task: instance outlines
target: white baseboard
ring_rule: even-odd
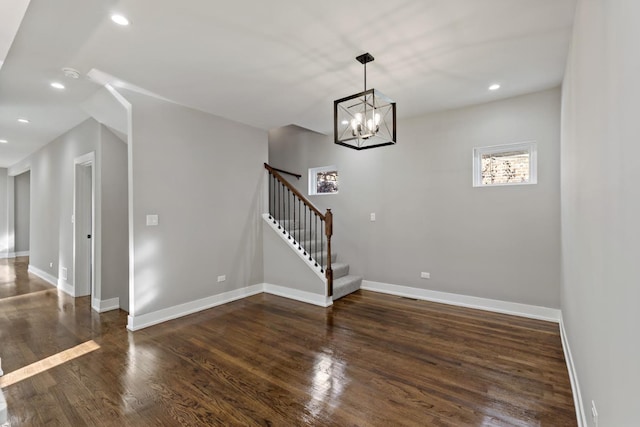
[[[263,292],[263,284],[259,284],[243,288],[185,303],[148,313],[136,316],[129,315],[128,320],[127,329],[134,331],[142,329],[163,322],[181,317],[204,310]]]
[[[435,291],[403,286],[363,280],[361,289],[394,295],[464,307],[484,310],[494,312],[554,322],[558,323],[561,317],[559,309],[502,301],[450,293]]]
[[[52,285],[57,287],[58,285],[58,279],[52,275],[32,265],[28,265],[28,272],[33,274],[39,277]]]
[[[181,304],[138,316],[128,316],[128,320],[127,329],[134,331],[201,311],[217,306],[262,293],[267,293],[323,307],[327,307],[332,305],[332,298],[317,294],[265,283],[254,285],[193,301]],[[97,310],[97,304],[94,300],[93,307]]]
[[[57,287],[64,292],[69,295],[73,297],[75,297],[75,291],[74,287],[65,280],[59,278],[57,281]]]
[[[264,283],[264,292],[266,293],[275,295],[323,307],[327,307],[331,306],[333,302],[331,297],[299,290],[276,285]]]
[[[92,309],[97,312],[101,313],[113,310],[116,310],[120,308],[119,297],[115,297],[117,298],[113,298],[105,300],[101,300],[97,298],[92,298]]]
[[[563,320],[561,315],[560,322],[560,332],[563,350],[568,370],[572,391],[577,420],[579,427],[588,427],[587,423],[577,374],[573,360]]]
[[[29,251],[23,251],[19,252],[8,252],[0,253],[0,259],[8,259],[25,256],[29,256]]]

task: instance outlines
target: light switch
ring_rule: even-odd
[[[370,221],[376,221],[376,215],[375,213],[371,213],[370,216]]]
[[[158,215],[154,214],[152,215],[146,215],[146,225],[149,226],[157,226],[158,224]]]

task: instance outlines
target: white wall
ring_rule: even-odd
[[[130,325],[135,324],[135,317],[263,282],[261,220],[264,174],[263,162],[267,160],[267,135],[264,131],[174,104],[124,90],[123,95],[131,102],[133,115],[131,151],[133,238],[134,251],[131,266],[134,275],[133,294],[130,303]],[[159,226],[146,226],[146,217],[149,213],[159,215]],[[226,281],[218,283],[216,278],[226,274]]]
[[[304,179],[291,181],[307,195],[307,168],[329,165],[338,165],[340,182],[339,195],[311,196],[312,201],[322,208],[331,207],[334,213],[335,250],[340,254],[340,261],[350,263],[352,273],[363,275],[367,280],[554,308],[559,308],[560,259],[559,180],[560,90],[551,90],[477,106],[427,115],[398,122],[398,143],[394,146],[372,149],[359,152],[333,144],[332,138],[295,127],[287,127],[269,132],[269,161],[272,166],[304,174]],[[538,185],[491,188],[472,188],[472,147],[531,141],[538,142]],[[431,280],[419,279],[422,271],[431,273]],[[369,222],[369,214],[376,212],[376,222]]]
[[[20,253],[29,252],[30,226],[30,172],[28,171],[14,177],[15,193],[14,192],[15,202],[15,226],[15,252]]]
[[[576,14],[572,46],[563,86],[562,129],[562,275],[561,297],[563,317],[579,381],[583,403],[590,427],[596,425],[591,419],[591,402],[595,401],[599,415],[599,426],[640,426],[640,416],[637,411],[640,379],[640,311],[638,307],[640,300],[640,200],[638,186],[640,182],[640,119],[640,51],[637,44],[640,39],[640,2],[623,0],[598,1],[584,0],[579,2]]]

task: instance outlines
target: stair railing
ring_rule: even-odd
[[[285,173],[298,177],[300,175],[274,168],[265,163],[264,165],[269,174],[269,218],[282,232],[300,251],[324,273],[327,280],[327,296],[331,297],[333,293],[333,271],[331,265],[331,239],[333,232],[333,215],[330,208],[324,214],[319,210],[280,174]]]

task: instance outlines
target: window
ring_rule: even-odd
[[[505,145],[474,148],[473,155],[473,187],[509,185],[537,184],[537,151],[536,142],[526,142]]]
[[[309,168],[309,195],[315,195],[334,194],[338,193],[338,172],[336,166],[324,166],[326,167]]]

